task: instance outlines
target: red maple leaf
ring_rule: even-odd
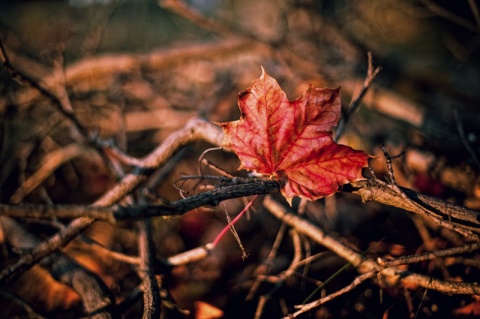
[[[289,203],[294,196],[299,196],[310,200],[314,200],[335,193],[341,185],[362,179],[361,171],[363,167],[367,166],[368,154],[334,142],[332,136],[332,128],[337,125],[340,115],[340,106],[339,89],[316,88],[311,85],[299,98],[290,102],[276,80],[267,75],[262,67],[262,74],[260,78],[253,81],[251,86],[239,95],[240,120],[220,124],[224,131],[224,146],[233,150],[241,161],[240,169],[245,169],[266,175],[279,180],[282,186],[281,191]]]

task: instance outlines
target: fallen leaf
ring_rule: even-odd
[[[456,315],[477,316],[480,315],[480,297],[474,295],[472,296],[473,300],[472,302],[462,307],[460,307],[454,310],[452,314]]]
[[[197,301],[195,303],[196,310],[195,319],[217,319],[223,317],[223,312],[222,310],[211,305],[205,302]]]
[[[253,81],[251,86],[239,95],[239,107],[242,115],[239,120],[220,124],[225,133],[224,146],[233,150],[241,161],[240,169],[244,169],[265,175],[278,180],[282,186],[281,192],[290,203],[293,196],[299,196],[310,200],[314,200],[337,192],[340,186],[350,182],[362,179],[361,170],[367,166],[368,154],[334,142],[332,136],[332,128],[337,125],[340,118],[340,106],[339,89],[316,88],[311,85],[299,98],[290,102],[276,80],[267,75],[262,67],[262,74],[260,78]]]

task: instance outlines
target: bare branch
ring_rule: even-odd
[[[43,96],[52,102],[61,113],[71,121],[82,136],[88,139],[88,132],[85,127],[81,124],[76,116],[73,111],[67,106],[53,93],[48,89],[40,84],[29,76],[17,69],[11,64],[1,38],[0,39],[0,48],[2,55],[2,64],[5,70],[16,80],[24,85],[34,88],[37,91]]]
[[[480,15],[478,7],[475,1],[476,0],[468,0],[469,4],[470,7],[475,18],[475,22],[476,20],[478,30],[480,30]]]
[[[155,150],[141,160],[142,168],[127,175],[114,187],[94,204],[94,206],[110,206],[128,194],[147,177],[149,170],[164,165],[177,149],[185,145],[202,139],[214,145],[221,145],[223,136],[219,127],[205,121],[196,119],[191,121],[182,129],[174,133]],[[4,269],[0,274],[0,280],[3,282],[13,277],[19,269],[27,268],[52,252],[66,244],[93,223],[94,219],[86,216],[73,221],[70,225],[53,237],[37,246],[31,253],[21,258],[14,264]],[[217,195],[208,197],[218,193],[218,189],[209,194],[205,193],[192,197],[186,202],[179,201],[170,211],[183,212],[207,204],[217,205],[219,200],[245,196],[252,193],[263,194],[278,191],[278,184],[274,181],[261,181],[262,187],[258,188],[258,184],[247,184],[231,187],[229,195]],[[480,213],[446,203],[436,199],[423,196],[407,189],[403,189],[406,195],[414,201],[420,201],[423,206],[428,205],[442,218],[448,221],[448,216],[452,216],[452,223],[461,228],[479,232],[479,218]],[[421,209],[405,200],[396,192],[390,189],[389,185],[377,180],[363,180],[351,184],[351,187],[344,187],[344,189],[360,195],[364,201],[373,200],[389,205],[402,208],[419,214],[423,213]],[[116,217],[122,218],[138,217],[141,210],[145,217],[159,216],[158,207],[149,207],[154,209],[132,207],[119,209]],[[15,211],[14,206],[0,206],[2,213],[8,212],[10,208]],[[113,220],[108,215],[108,209],[105,209],[106,219]],[[169,210],[166,204],[162,209]]]
[[[219,127],[205,121],[196,119],[191,121],[182,129],[174,133],[167,138],[161,146],[144,158],[144,167],[151,169],[164,165],[177,149],[185,145],[196,141],[203,140],[215,145],[220,144],[222,136]],[[14,277],[22,269],[27,269],[42,259],[74,239],[77,235],[89,227],[96,220],[88,217],[81,217],[71,222],[71,224],[49,239],[41,243],[28,254],[22,257],[15,263],[7,267],[0,272],[0,284],[4,283]],[[148,170],[144,169],[127,175],[110,191],[94,203],[94,206],[108,206],[113,204],[124,197],[143,181],[146,179]]]
[[[216,206],[222,201],[230,199],[253,195],[270,194],[279,192],[279,185],[277,181],[271,180],[264,181],[259,180],[254,182],[222,187],[173,202],[150,205],[145,204],[141,205],[129,206],[114,205],[110,206],[93,206],[69,205],[53,205],[49,206],[35,205],[8,205],[0,204],[0,215],[7,215],[12,217],[35,218],[39,219],[62,218],[62,219],[84,217],[92,219],[107,221],[113,223],[118,220],[150,218],[155,217],[180,215],[189,211],[205,205]]]
[[[284,283],[287,278],[290,277],[299,266],[299,263],[302,255],[301,250],[301,242],[299,234],[294,229],[290,229],[290,235],[291,235],[294,248],[294,256],[291,263],[287,269],[279,275],[274,287],[268,292],[260,297],[259,300],[254,318],[257,319],[261,318],[263,311],[264,307],[269,300],[273,297],[275,293]]]
[[[77,144],[71,144],[66,147],[50,153],[44,158],[36,172],[32,175],[15,191],[10,200],[13,203],[20,203],[24,197],[34,190],[38,186],[47,178],[59,167],[64,163],[69,161],[84,154],[86,149],[84,146]]]
[[[469,21],[434,3],[433,1],[429,0],[420,0],[430,11],[434,13],[463,27],[471,31],[476,32],[480,32],[480,29]]]
[[[247,183],[223,187],[210,191],[202,193],[174,202],[155,205],[120,206],[116,205],[110,206],[90,206],[90,207],[70,205],[43,206],[39,205],[8,205],[0,204],[0,215],[16,217],[41,218],[66,218],[87,217],[93,219],[104,220],[112,223],[118,220],[134,218],[148,218],[169,215],[178,215],[190,210],[206,205],[216,206],[221,201],[250,195],[276,193],[280,190],[277,181],[264,181],[258,180]],[[451,223],[455,226],[475,232],[480,232],[480,212],[446,202],[434,197],[423,195],[406,188],[400,188],[410,200],[406,201],[392,186],[380,180],[374,179],[357,181],[344,186],[342,190],[359,195],[364,202],[373,201],[402,209],[425,216],[425,211],[410,201],[419,202],[421,206],[428,207],[431,212],[435,213],[434,217],[447,221],[451,218]]]
[[[304,234],[351,263],[360,273],[366,273],[373,270],[378,271],[381,279],[388,285],[396,285],[400,284],[409,287],[422,287],[439,291],[439,292],[455,294],[480,294],[480,287],[475,283],[463,283],[446,281],[411,272],[395,267],[382,268],[379,264],[372,260],[361,256],[361,254],[346,246],[340,241],[329,235],[319,227],[312,224],[308,221],[288,211],[285,207],[274,201],[271,197],[267,196],[264,200],[264,205],[271,214],[295,229],[300,233]]]
[[[356,277],[350,284],[339,290],[324,297],[314,301],[307,304],[296,306],[299,310],[292,314],[284,318],[288,319],[297,317],[303,313],[307,312],[314,308],[318,307],[352,290],[367,280],[373,278],[377,272],[372,270],[372,271],[367,272]]]
[[[463,246],[459,247],[455,247],[441,250],[437,250],[420,254],[405,256],[390,260],[386,259],[380,259],[379,264],[383,266],[394,266],[412,263],[416,263],[443,257],[450,256],[463,253],[470,252],[480,249],[480,242],[474,242],[476,243],[467,244]]]
[[[144,305],[143,318],[148,319],[159,318],[161,314],[161,308],[160,289],[154,272],[155,264],[154,266],[155,259],[154,255],[155,253],[154,242],[152,238],[152,225],[151,220],[145,220],[137,222],[139,230],[139,235],[138,242],[141,262],[139,271],[141,275],[144,297]]]
[[[377,67],[374,69],[372,60],[372,56],[371,52],[368,52],[368,70],[364,82],[362,89],[358,95],[354,98],[352,100],[350,104],[347,112],[342,119],[339,125],[335,134],[335,140],[338,141],[341,135],[344,133],[345,129],[349,122],[350,117],[357,111],[360,106],[361,102],[363,98],[367,92],[371,84],[375,78],[381,70],[381,67]]]
[[[90,83],[94,76],[95,81],[100,81],[108,83],[110,79],[120,73],[133,73],[140,69],[158,69],[172,66],[197,57],[208,57],[213,58],[239,52],[246,50],[252,50],[251,41],[240,39],[228,39],[212,44],[212,43],[190,46],[186,48],[182,47],[165,50],[161,50],[145,54],[110,54],[81,60],[68,66],[65,71],[65,81],[69,86],[74,86],[80,83]],[[27,105],[40,95],[36,88],[28,88],[24,91],[20,92],[16,95],[16,104],[21,105]],[[42,78],[42,82],[46,87],[51,89],[55,87],[58,76],[54,74]],[[0,97],[0,110],[13,102],[7,98]],[[16,74],[11,74],[14,79]],[[47,93],[47,98],[50,98]]]
[[[475,151],[470,144],[466,136],[463,126],[462,121],[456,109],[454,109],[453,112],[454,117],[459,135],[462,142],[464,146],[471,156],[478,169],[480,170],[480,162],[477,157]]]
[[[371,180],[363,180],[352,183],[343,188],[345,190],[361,196],[364,202],[373,201],[399,208],[425,216],[425,210],[411,202],[419,203],[422,207],[427,207],[434,217],[446,221],[451,219],[451,223],[457,227],[476,232],[480,232],[480,212],[446,202],[437,198],[420,194],[410,189],[401,187],[400,188],[411,201],[407,201],[390,185],[377,179]],[[430,218],[433,216],[426,216]]]
[[[277,233],[275,241],[273,244],[269,254],[267,258],[257,269],[256,273],[258,274],[256,279],[251,288],[245,300],[249,301],[253,298],[259,287],[261,283],[260,276],[267,275],[273,263],[273,261],[277,254],[278,250],[286,232],[287,228],[286,224],[282,223],[281,227]],[[298,268],[301,265],[297,265]]]

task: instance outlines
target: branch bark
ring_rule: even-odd
[[[154,272],[155,264],[155,256],[154,258],[155,251],[154,242],[152,236],[152,225],[151,220],[142,220],[137,223],[139,230],[139,235],[138,242],[141,262],[139,271],[141,275],[144,300],[144,306],[143,319],[149,319],[160,318],[161,314],[161,308],[160,289]]]
[[[344,190],[360,196],[364,202],[373,201],[399,208],[428,217],[425,213],[419,206],[423,207],[436,214],[436,217],[449,222],[458,227],[480,233],[480,212],[446,202],[437,198],[418,193],[410,189],[401,187],[401,189],[409,199],[420,205],[418,206],[404,200],[394,189],[391,185],[377,179],[369,179],[355,182],[346,186]]]
[[[202,206],[217,206],[221,201],[253,195],[270,194],[279,192],[279,185],[277,181],[271,180],[265,181],[259,180],[249,183],[222,187],[170,203],[154,205],[149,205],[123,206],[119,205],[105,206],[59,205],[44,206],[42,205],[10,205],[0,204],[0,215],[21,218],[46,219],[56,218],[67,219],[86,217],[92,219],[101,220],[113,223],[119,220],[140,219],[164,216],[173,216],[182,214]]]

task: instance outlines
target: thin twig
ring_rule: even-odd
[[[299,310],[294,313],[289,315],[283,318],[288,319],[295,318],[302,314],[322,305],[354,289],[367,280],[373,278],[377,272],[373,270],[369,271],[356,277],[350,284],[339,290],[324,297],[309,303],[300,306],[296,306]]]
[[[420,302],[417,308],[417,310],[414,316],[412,317],[414,318],[418,318],[418,315],[421,309],[422,309],[422,305],[424,301],[428,291],[428,289],[425,289],[424,293],[423,294]]]
[[[220,241],[230,229],[231,232],[233,226],[237,223],[239,219],[241,219],[246,212],[252,205],[258,197],[258,195],[255,195],[243,209],[233,220],[229,222],[227,226],[220,232],[212,242],[212,247],[216,247]],[[245,254],[241,257],[246,258]],[[234,234],[235,236],[235,231]]]
[[[468,0],[469,4],[470,7],[474,16],[477,26],[478,30],[480,30],[480,15],[478,7],[475,1],[476,0]]]
[[[367,92],[371,84],[375,78],[381,70],[381,67],[377,67],[374,69],[373,65],[372,56],[371,52],[368,52],[368,68],[367,72],[362,89],[358,95],[354,98],[352,100],[348,108],[347,112],[341,120],[336,131],[334,140],[338,141],[341,136],[344,132],[350,120],[350,117],[357,111],[361,104],[363,98]]]
[[[79,121],[77,117],[72,110],[69,110],[55,94],[51,92],[46,88],[41,85],[35,80],[30,77],[14,67],[10,62],[6,50],[0,36],[0,50],[2,54],[2,64],[4,69],[17,81],[24,85],[29,86],[37,90],[41,95],[45,97],[52,102],[61,113],[72,122],[81,135],[88,140],[89,133],[85,127]]]
[[[324,255],[325,255],[326,251],[323,251],[314,255],[312,255],[303,259],[297,263],[297,268],[301,267],[302,266],[307,265],[310,263],[311,263]],[[304,273],[303,275],[302,273],[302,277],[305,277]]]
[[[476,25],[472,24],[471,22],[464,18],[455,14],[436,4],[433,1],[429,0],[420,0],[429,10],[437,15],[442,17],[455,23],[471,31],[476,32],[480,32],[480,28],[479,30]]]
[[[15,204],[21,202],[24,198],[27,195],[31,192],[47,178],[59,167],[64,163],[69,161],[77,157],[84,155],[86,148],[79,144],[72,144],[50,153],[43,159],[35,173],[30,176],[14,193],[10,198],[10,202]]]
[[[469,244],[464,245],[464,246],[432,251],[421,254],[417,254],[408,256],[405,256],[390,260],[382,258],[378,260],[379,264],[387,267],[421,262],[438,258],[450,256],[473,251],[480,249],[480,242],[477,242]]]
[[[11,293],[5,292],[7,291],[0,290],[0,295],[4,300],[8,300],[9,302],[9,307],[12,307],[14,303],[15,304],[19,306],[25,311],[27,316],[24,316],[33,319],[42,319],[46,318],[35,312],[35,311],[31,306],[21,299]]]
[[[467,139],[465,135],[465,132],[463,126],[462,121],[456,109],[454,109],[453,112],[454,117],[459,135],[465,148],[468,152],[472,158],[478,169],[480,170],[480,163],[474,150]]]
[[[291,228],[290,233],[294,248],[294,256],[288,268],[278,276],[278,279],[274,287],[265,294],[260,296],[259,300],[255,314],[254,319],[260,319],[262,315],[264,308],[266,304],[274,295],[276,291],[278,291],[284,283],[286,279],[292,275],[298,266],[302,256],[301,243],[300,237],[297,231]]]
[[[206,159],[202,159],[201,164],[205,165],[205,166],[209,167],[215,171],[223,176],[234,180],[235,176],[229,173],[217,165]]]
[[[194,248],[171,257],[167,259],[166,263],[171,266],[176,266],[185,265],[199,261],[204,259],[209,256],[211,251],[212,251],[213,247],[211,243],[207,244],[207,245]]]
[[[94,251],[97,250],[97,255],[102,255],[113,260],[135,266],[140,266],[140,258],[111,250],[100,243],[94,240],[89,237],[81,235],[81,240],[87,244],[88,244],[86,249],[90,249]]]
[[[224,202],[223,205],[223,209],[224,209],[228,225],[228,226],[238,245],[242,252],[242,259],[245,260],[248,256],[248,255],[245,250],[244,246],[241,240],[239,235],[234,226],[235,222],[233,222],[228,213],[228,212]],[[237,217],[241,218],[244,215],[243,210]],[[252,206],[247,204],[246,208],[245,206],[245,211],[246,211]],[[213,244],[215,248],[215,240],[212,244]]]
[[[379,146],[384,154],[387,167],[387,168],[389,183],[395,187],[398,188],[393,170],[392,159],[389,154],[384,145]]]
[[[159,2],[161,6],[172,11],[181,16],[206,29],[211,30],[219,34],[227,36],[231,36],[232,32],[227,28],[213,20],[207,18],[199,12],[187,5],[184,1],[180,0],[163,0]]]
[[[412,285],[435,290],[441,292],[455,294],[480,294],[480,287],[474,283],[463,283],[450,281],[446,281],[431,277],[406,271],[396,267],[392,267],[384,268],[374,261],[368,258],[360,256],[361,254],[348,247],[339,240],[326,233],[324,230],[301,217],[288,211],[288,209],[278,203],[269,196],[266,196],[263,202],[268,211],[273,215],[290,226],[294,228],[300,233],[304,234],[333,252],[348,261],[361,273],[365,273],[374,270],[379,271],[379,275],[384,280],[394,285],[403,285],[407,286]]]
[[[274,243],[266,260],[262,264],[262,265],[258,267],[256,273],[257,273],[257,277],[250,290],[245,300],[248,301],[252,300],[261,283],[260,276],[266,275],[269,271],[272,265],[273,265],[273,261],[276,256],[281,243],[284,237],[287,227],[285,223],[282,223],[278,232],[277,233]]]

